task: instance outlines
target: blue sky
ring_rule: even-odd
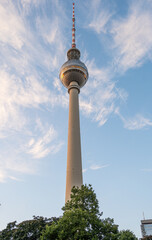
[[[151,206],[152,198],[151,184],[152,180],[152,110],[151,106],[152,100],[151,90],[152,86],[152,0],[130,0],[88,0],[82,1],[76,0],[76,43],[81,52],[81,59],[87,65],[89,73],[89,80],[80,92],[80,111],[83,172],[84,183],[91,184],[95,190],[104,217],[114,218],[120,229],[131,229],[139,238],[140,234],[140,221],[143,217],[143,211],[146,218],[152,218],[152,210]],[[66,52],[71,47],[72,11],[72,1],[50,0],[0,0],[0,7],[0,108],[0,229],[4,228],[7,223],[15,220],[19,222],[27,219],[31,219],[33,215],[40,215],[48,217],[62,215],[61,207],[64,205],[65,193],[66,161],[68,120],[68,93],[59,80],[59,71],[61,66],[66,60]]]

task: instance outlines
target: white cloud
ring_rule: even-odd
[[[107,3],[107,7],[104,3],[104,1],[98,0],[93,0],[95,1],[89,0],[86,3],[85,1],[80,5],[82,5],[84,13],[85,19],[84,18],[85,26],[85,27],[93,29],[93,30],[99,34],[101,33],[105,33],[107,30],[107,26],[110,20],[114,13],[114,8],[112,2],[111,2],[109,6]],[[86,13],[86,8],[87,10],[87,16]]]
[[[33,127],[31,132],[26,131],[14,136],[14,134],[9,137],[9,142],[8,140],[1,142],[0,163],[0,182],[4,182],[9,179],[19,181],[22,179],[24,174],[37,174],[39,171],[39,167],[41,163],[41,158],[45,157],[49,154],[55,154],[60,150],[64,143],[58,138],[57,133],[53,126],[50,126],[46,123],[42,123],[40,119],[38,119],[36,124],[32,124],[36,127]]]
[[[118,98],[124,102],[126,102],[128,97],[128,93],[123,89],[121,88],[115,87],[116,93],[117,91]]]
[[[92,165],[88,168],[83,169],[83,173],[87,172],[89,169],[94,171],[97,170],[111,166],[109,164],[103,165],[94,164]]]
[[[8,178],[12,178],[12,175],[17,173],[30,174],[35,174],[36,168],[36,163],[30,161],[32,160],[29,159],[21,158],[21,155],[19,159],[19,155],[16,154],[16,158],[17,157],[15,160],[15,153],[14,156],[11,156],[7,157],[6,162],[4,165],[4,170],[6,173],[5,177],[6,179]],[[15,178],[17,177],[13,176],[15,180]]]
[[[0,106],[1,104],[0,111],[0,131],[9,131],[12,129],[16,130],[20,130],[27,122],[26,118],[23,113],[21,109],[23,108],[21,107],[37,107],[41,104],[47,104],[51,99],[49,90],[45,87],[38,81],[36,80],[34,76],[31,76],[25,79],[24,83],[16,76],[15,75],[11,75],[4,70],[1,70],[0,73],[1,86],[0,91]]]
[[[91,22],[89,23],[89,27],[96,31],[99,35],[102,32],[106,33],[104,32],[108,31],[106,29],[106,25],[109,21],[113,14],[112,10],[111,12],[106,9],[101,8],[100,9],[99,4],[97,4],[96,8],[93,13],[93,18]]]
[[[91,22],[88,26],[92,28],[100,35],[102,31],[104,32],[109,42],[109,48],[111,52],[112,58],[112,62],[113,66],[111,69],[111,71],[123,72],[131,68],[140,66],[142,64],[148,59],[152,60],[152,30],[151,26],[152,18],[152,6],[151,1],[147,1],[137,0],[133,1],[129,6],[128,14],[126,16],[113,18],[113,11],[109,5],[107,9],[103,6],[102,7],[102,2],[98,0],[91,2],[91,13],[90,17],[92,18]]]
[[[117,99],[118,95],[115,89],[115,83],[110,80],[111,76],[107,69],[100,69],[95,65],[94,61],[89,62],[88,60],[87,64],[90,76],[90,77],[80,96],[80,106],[83,111],[83,113],[87,115],[88,116],[92,117],[93,120],[99,122],[99,125],[103,125],[107,120],[111,113],[114,112],[115,108],[115,100]]]
[[[49,59],[49,70],[50,68],[55,69],[59,69],[59,68],[61,65],[62,64],[61,59],[65,59],[65,52],[66,40],[65,35],[63,32],[64,27],[67,21],[67,18],[62,9],[62,6],[59,5],[62,5],[57,2],[59,1],[52,1],[52,8],[54,7],[56,8],[56,12],[55,14],[51,14],[49,18],[46,15],[42,17],[37,17],[36,22],[36,26],[39,33],[39,34],[43,40],[45,45],[48,46],[51,52],[51,59]],[[62,20],[60,16],[60,15],[62,14]]]
[[[108,164],[106,165],[94,165],[90,166],[91,171],[92,170],[96,170],[108,167],[111,165]]]
[[[152,6],[150,2],[149,1],[145,2],[138,0],[140,1],[134,1],[130,8],[129,15],[125,18],[123,18],[113,21],[113,26],[111,30],[114,40],[114,47],[116,48],[117,52],[114,53],[117,54],[117,58],[115,64],[119,66],[119,70],[121,70],[125,71],[130,68],[139,66],[147,59],[151,57],[152,49],[152,27],[151,29],[152,16],[151,11],[152,13]]]
[[[148,126],[152,126],[152,122],[151,120],[144,117],[140,115],[136,115],[135,118],[127,120],[128,121],[125,121],[124,127],[131,130],[136,130],[141,129]]]
[[[35,16],[33,18],[34,25],[30,25],[28,16],[23,14],[23,9],[16,7],[20,4],[16,4],[11,1],[0,2],[0,25],[1,29],[0,34],[0,61],[1,65],[9,66],[9,69],[15,71],[18,76],[22,75],[26,76],[27,75],[36,74],[38,65],[46,71],[52,72],[57,69],[61,65],[60,61],[63,57],[64,60],[64,49],[66,45],[64,36],[63,31],[63,23],[60,17],[61,11],[60,6],[52,1],[52,5],[56,5],[56,14],[50,14],[50,18],[48,18],[42,14],[40,19]],[[22,1],[23,5],[35,6],[37,1]],[[66,20],[65,14],[63,14],[64,24]],[[45,2],[41,3],[45,8]],[[52,40],[52,35],[54,37]],[[44,40],[42,43],[42,39]]]
[[[1,28],[0,35],[0,42],[4,44],[8,44],[12,46],[16,49],[21,49],[24,43],[24,39],[25,31],[24,24],[22,18],[20,17],[13,4],[12,1],[1,1],[0,6],[0,30]]]
[[[42,2],[39,0],[21,0],[21,1],[23,8],[25,8],[26,12],[28,12],[33,4],[35,7],[40,6],[38,5]]]
[[[88,82],[85,88],[83,98],[80,98],[82,102],[80,105],[86,115],[93,116],[94,120],[99,122],[99,125],[103,125],[112,113],[116,111],[118,102],[116,104],[116,100],[127,102],[128,95],[124,89],[117,88],[116,83],[112,81],[116,74],[124,72],[131,68],[140,66],[142,64],[148,59],[152,60],[152,30],[151,26],[152,18],[152,5],[151,1],[144,2],[140,0],[133,1],[129,6],[129,10],[125,17],[116,17],[115,20],[110,12],[110,8],[101,10],[101,1],[97,0],[91,3],[92,15],[92,20],[90,26],[102,37],[100,32],[104,32],[108,38],[109,43],[111,43],[109,48],[111,52],[112,59],[111,63],[107,69],[96,68],[94,61],[87,63],[91,80],[90,87]],[[120,114],[118,114],[124,122],[124,127],[128,129],[140,129],[147,126],[151,126],[151,120],[146,118],[139,114],[137,114],[134,118],[125,120]]]
[[[27,146],[27,153],[31,154],[33,158],[42,158],[49,154],[50,152],[54,152],[56,146],[58,149],[58,145],[56,145],[50,146],[50,143],[56,138],[56,134],[57,134],[54,128],[51,126],[44,135],[35,140],[34,138],[31,138]],[[60,149],[59,147],[58,151]]]
[[[139,114],[136,115],[132,118],[124,118],[120,113],[118,107],[115,111],[115,112],[120,118],[123,122],[124,123],[124,127],[127,129],[132,130],[139,130],[146,127],[151,126],[152,126],[152,121],[150,119],[146,118],[143,116]]]
[[[7,152],[6,154],[6,149],[1,149],[0,162],[0,183],[6,182],[9,179],[17,181],[19,181],[22,179],[22,175],[25,174],[35,174],[37,166],[37,163],[26,157],[23,157],[23,155],[20,150],[16,151],[13,151],[12,147],[9,146],[7,146]],[[17,147],[20,148],[20,146],[17,142],[17,144],[13,144],[12,143],[13,147]]]
[[[19,15],[16,8],[12,5],[14,11],[14,15],[17,16],[21,26],[16,29],[16,36],[22,36],[23,41],[22,46],[23,47],[14,54],[13,50],[7,52],[7,45],[5,50],[2,50],[1,54],[7,69],[7,83],[9,78],[11,81],[11,85],[15,90],[10,98],[11,107],[12,107],[15,114],[10,116],[17,116],[19,120],[21,115],[24,120],[21,121],[22,124],[21,128],[26,122],[26,118],[21,111],[22,107],[38,108],[43,104],[47,105],[50,104],[53,106],[59,105],[64,107],[68,107],[68,95],[63,92],[59,80],[52,75],[54,79],[53,85],[54,85],[56,92],[50,92],[42,83],[42,75],[41,78],[36,70],[36,64],[44,68],[42,72],[53,71],[60,66],[61,56],[64,60],[65,50],[64,52],[65,41],[63,35],[63,25],[67,21],[65,15],[61,16],[65,20],[61,22],[59,15],[63,12],[61,6],[56,2],[51,4],[55,4],[57,14],[54,17],[54,13],[49,19],[46,15],[36,19],[36,26],[37,32],[29,26],[25,17]],[[88,84],[82,92],[83,93],[80,98],[80,107],[86,115],[90,116],[101,125],[107,121],[109,114],[113,112],[113,102],[116,97],[113,83],[107,81],[109,78],[107,70],[103,69],[97,68],[93,62],[88,63],[90,76],[94,79],[90,85]],[[31,1],[22,1],[22,3],[30,5]],[[10,75],[15,68],[16,76]],[[13,127],[19,121],[14,119]],[[6,123],[10,120],[9,115],[6,122]],[[8,12],[4,9],[6,16]],[[10,26],[8,22],[8,29]],[[50,53],[47,52],[49,48]],[[41,41],[41,40],[43,40],[43,45]],[[7,44],[6,40],[5,44]],[[6,114],[6,107],[5,112]]]
[[[60,92],[61,92],[61,83],[59,79],[60,78],[55,77],[54,80],[53,84],[56,89]]]
[[[55,8],[55,13],[45,17],[42,10],[41,13],[41,22],[31,10],[41,4],[41,9],[46,7],[45,1],[39,1],[22,0],[19,2],[13,2],[8,0],[0,2],[0,63],[1,67],[0,72],[0,80],[1,84],[0,93],[0,138],[1,143],[0,166],[0,182],[10,179],[14,180],[20,178],[22,174],[35,174],[40,163],[40,159],[50,154],[55,154],[61,149],[63,142],[58,139],[57,133],[51,122],[42,122],[43,116],[46,112],[50,112],[51,107],[57,106],[67,107],[68,103],[68,94],[63,93],[56,81],[54,90],[52,79],[58,74],[57,72],[62,63],[62,58],[65,58],[64,46],[66,46],[63,35],[63,25],[67,21],[64,12],[62,13],[62,8],[57,1],[51,3]],[[30,24],[29,17],[32,12],[32,24]],[[63,19],[59,16],[63,13]]]
[[[63,142],[58,140],[57,136],[57,132],[53,126],[47,126],[49,125],[43,122],[43,124],[40,119],[37,119],[35,129],[33,129],[33,136],[30,136],[30,138],[28,141],[28,142],[25,147],[25,151],[29,154],[34,158],[39,159],[39,158],[43,158],[49,154],[49,153],[54,154],[58,152],[61,148],[63,144]]]
[[[129,119],[126,121],[125,119],[124,126],[124,127],[130,130],[136,130],[141,129],[148,126],[152,126],[152,122],[151,120],[144,117],[140,115],[136,115],[133,119]]]
[[[80,103],[79,106],[80,104],[80,109],[87,115],[91,114],[93,111],[93,106],[91,102],[89,102],[91,103],[87,102],[81,98],[80,99]]]

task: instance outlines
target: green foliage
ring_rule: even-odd
[[[63,216],[59,218],[51,218],[35,217],[31,220],[24,221],[18,224],[15,221],[8,224],[6,228],[0,232],[0,240],[63,240],[137,240],[136,236],[132,232],[128,230],[124,231],[118,231],[118,225],[114,224],[114,220],[109,218],[105,219],[101,219],[102,214],[99,210],[99,204],[93,189],[91,185],[88,186],[84,185],[80,188],[73,187],[71,195],[71,200],[67,202],[63,208]],[[143,238],[146,240],[151,240],[151,238]]]
[[[135,237],[134,233],[129,230],[122,230],[124,231],[120,231],[120,233],[119,240],[138,240],[136,236]]]
[[[67,202],[63,208],[64,213],[62,218],[60,218],[58,222],[54,223],[44,231],[42,235],[41,240],[47,240],[51,239],[58,240],[98,240],[102,239],[109,240],[109,239],[113,240],[117,240],[119,235],[118,226],[114,224],[113,220],[109,218],[101,221],[101,215],[102,215],[99,211],[99,206],[98,201],[94,192],[91,185],[87,186],[86,185],[79,188],[73,187],[71,195],[71,200]]]
[[[62,209],[63,211],[72,210],[79,209],[77,208],[84,210],[82,211],[87,211],[87,212],[92,214],[92,213],[96,215],[101,215],[99,211],[99,204],[93,189],[91,185],[87,186],[88,185],[82,185],[81,188],[75,187],[74,186],[71,192],[71,200],[67,202],[63,208]]]
[[[49,226],[54,222],[58,220],[55,218],[51,218],[49,219],[41,217],[36,217],[34,216],[32,220],[30,220],[24,221],[17,225],[16,222],[17,221],[8,224],[6,228],[0,232],[0,240],[22,240],[20,239],[25,240],[29,239],[32,240],[36,240],[40,239],[40,236],[42,231],[45,227],[47,225]]]
[[[9,223],[8,222],[6,229],[4,229],[4,230],[0,232],[0,240],[9,240],[14,239],[12,237],[14,232],[16,228],[16,221],[13,222]]]

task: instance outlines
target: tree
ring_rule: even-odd
[[[32,240],[36,240],[40,239],[40,236],[42,231],[45,227],[47,225],[49,226],[53,223],[51,222],[55,222],[58,220],[55,218],[45,218],[37,216],[37,217],[34,216],[32,220],[27,220],[22,222],[17,225],[16,222],[17,221],[8,224],[6,228],[0,232],[0,240],[28,240],[26,239]]]
[[[10,223],[8,223],[6,229],[2,230],[0,233],[0,240],[11,240],[14,232],[16,228],[16,221]]]
[[[118,225],[114,224],[114,220],[109,218],[101,219],[102,214],[99,210],[99,204],[93,189],[91,185],[87,186],[83,185],[80,189],[75,187],[72,190],[71,196],[71,200],[67,202],[63,208],[63,216],[59,218],[50,218],[36,217],[34,216],[32,220],[27,220],[17,224],[16,221],[12,222],[7,225],[6,229],[0,231],[0,240],[64,240],[137,240],[136,236],[132,232],[128,230],[124,231],[118,231]],[[151,238],[142,238],[145,240],[151,240]]]
[[[152,235],[148,236],[146,236],[141,239],[142,240],[152,240]]]
[[[129,230],[122,230],[124,231],[120,231],[120,233],[119,240],[138,240],[136,236],[135,237],[134,233]]]
[[[62,239],[63,240],[98,240],[102,239],[107,240],[117,240],[119,236],[118,226],[114,224],[114,220],[109,218],[102,221],[101,217],[102,213],[99,212],[99,204],[91,185],[88,186],[84,185],[81,188],[73,187],[71,195],[71,200],[66,203],[62,210],[64,211],[63,216],[58,222],[53,222],[51,226],[47,226],[42,235],[41,240],[47,240],[51,239],[58,240]]]

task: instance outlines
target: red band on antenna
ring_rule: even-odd
[[[73,2],[73,14],[72,23],[73,21],[72,30],[72,48],[75,48],[76,47],[75,40],[75,5]]]

